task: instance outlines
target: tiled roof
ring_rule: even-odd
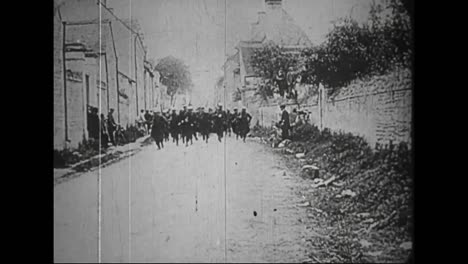
[[[285,11],[282,9],[277,12],[268,12],[264,13],[263,18],[251,25],[251,29],[248,41],[264,42],[272,40],[275,44],[287,46],[307,46],[311,45],[311,41],[302,29],[298,26],[296,24],[293,18]]]
[[[302,29],[296,25],[292,17],[282,9],[272,12],[264,12],[257,22],[252,24],[249,39],[242,41],[240,41],[238,47],[241,51],[243,64],[246,72],[246,76],[254,76],[255,74],[253,66],[251,64],[252,57],[255,50],[267,43],[273,43],[290,49],[294,49],[311,45],[311,41]]]

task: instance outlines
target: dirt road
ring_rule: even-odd
[[[136,155],[124,160],[57,185],[54,190],[54,257],[56,262],[97,262],[100,256],[102,262],[300,262],[306,259],[306,246],[304,238],[308,237],[308,231],[301,219],[305,218],[305,209],[295,206],[303,201],[298,191],[306,184],[300,177],[292,175],[279,156],[263,145],[252,140],[243,143],[232,138],[220,143],[213,137],[208,144],[198,141],[188,147],[166,143],[166,149],[158,150],[154,145],[146,147]],[[98,174],[101,178],[101,219],[98,218]],[[101,227],[99,236],[99,222]]]

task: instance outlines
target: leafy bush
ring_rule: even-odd
[[[327,34],[325,42],[320,45],[301,50],[299,55],[272,44],[256,50],[252,58],[252,63],[257,75],[261,77],[268,82],[280,68],[287,74],[289,66],[297,69],[303,68],[301,74],[303,83],[317,85],[321,83],[332,93],[356,79],[361,79],[368,76],[385,74],[390,70],[401,67],[411,67],[413,53],[412,48],[411,9],[407,0],[385,0],[382,5],[372,4],[370,14],[370,19],[365,23],[360,24],[352,18],[348,17],[337,20],[332,30]],[[267,99],[269,91],[268,87],[260,87],[258,93]]]
[[[321,174],[323,179],[335,176],[342,183],[338,186],[315,189],[311,193],[314,197],[314,207],[327,214],[327,218],[323,218],[320,224],[331,228],[327,235],[332,239],[327,240],[319,239],[311,239],[312,246],[325,249],[319,255],[323,262],[335,261],[358,262],[366,261],[375,262],[375,259],[366,259],[363,255],[364,248],[357,242],[364,238],[371,242],[374,248],[384,249],[390,246],[398,249],[383,257],[395,262],[402,261],[402,257],[410,253],[399,248],[400,243],[411,241],[413,202],[411,190],[413,182],[411,151],[405,142],[395,145],[391,142],[383,146],[378,144],[374,150],[362,137],[340,132],[331,132],[328,128],[321,131],[315,126],[307,124],[299,127],[295,130],[294,137],[296,141],[287,146],[295,152],[306,152],[306,164],[314,164],[321,168]],[[353,198],[340,196],[344,190],[351,190],[356,194]],[[360,231],[368,229],[374,231],[375,236],[366,235]],[[361,213],[368,213],[368,217],[362,218],[356,216]]]

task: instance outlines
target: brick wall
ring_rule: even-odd
[[[321,101],[319,94],[308,99],[306,105],[288,105],[287,109],[290,113],[293,108],[304,109],[311,112],[310,121],[319,127],[323,126],[335,131],[349,132],[362,136],[373,146],[377,143],[388,144],[390,140],[396,143],[404,141],[411,144],[412,105],[411,73],[409,69],[395,71],[386,75],[373,77],[366,80],[359,80],[346,87],[342,88],[339,93],[330,98],[324,93]],[[276,104],[260,107],[256,110],[252,110],[253,115],[257,118],[262,126],[269,126],[280,119],[279,108]],[[319,114],[322,109],[322,116]]]
[[[372,146],[376,143],[387,144],[390,140],[394,142],[399,142],[403,141],[411,143],[412,101],[411,78],[411,73],[408,69],[403,71],[396,71],[390,74],[382,76],[376,76],[368,80],[358,81],[345,88],[333,98],[327,98],[326,106],[324,110],[323,126],[335,130],[340,130],[361,135],[367,139]]]

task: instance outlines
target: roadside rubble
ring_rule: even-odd
[[[311,247],[318,249],[310,257],[321,262],[405,262],[412,251],[411,234],[413,229],[412,216],[412,199],[411,152],[405,143],[381,145],[371,148],[363,138],[346,133],[333,133],[327,129],[321,131],[315,126],[307,125],[297,129],[293,137],[302,141],[280,141],[270,136],[268,142],[288,150],[283,152],[297,168],[301,176],[311,180],[309,193],[300,205],[310,211],[309,217],[315,219],[319,226],[313,227],[319,230],[327,230],[323,235],[330,238],[316,237],[310,239]]]

